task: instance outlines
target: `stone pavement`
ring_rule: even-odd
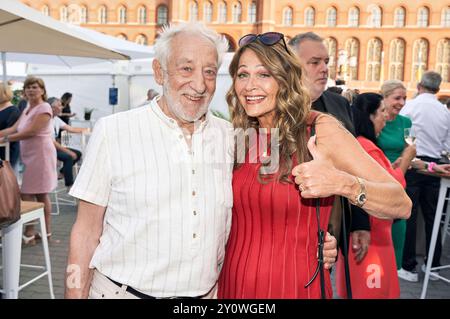
[[[57,216],[53,216],[53,238],[61,240],[61,243],[56,244],[50,243],[50,253],[52,266],[53,284],[56,298],[63,298],[64,294],[64,277],[67,259],[70,232],[76,217],[76,206],[60,206],[61,210],[61,214]],[[43,277],[29,286],[20,291],[19,298],[26,299],[44,299],[49,298],[49,290],[47,277]],[[420,298],[424,275],[421,271],[419,274],[420,281],[417,283],[411,283],[400,279],[401,295],[401,299],[416,299]],[[40,265],[45,265],[41,246],[39,243],[35,246],[24,247],[22,251],[22,263]],[[427,298],[450,299],[450,285],[441,280],[439,281],[429,281]],[[443,264],[450,264],[450,237],[443,248],[442,261]],[[38,272],[28,269],[21,269],[21,284],[30,278]],[[450,268],[442,272],[446,277],[450,278]],[[2,286],[2,279],[0,275],[0,286]],[[424,258],[418,257],[420,263]]]

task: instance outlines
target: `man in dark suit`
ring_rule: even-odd
[[[297,55],[305,73],[305,84],[310,94],[312,101],[312,109],[331,114],[343,123],[343,124],[354,136],[353,118],[351,108],[347,100],[343,97],[332,92],[326,91],[326,87],[328,79],[328,63],[330,59],[322,38],[312,32],[306,32],[308,33],[298,34],[289,41],[289,44]],[[353,205],[351,217],[348,210],[346,210],[346,220],[351,222],[348,228],[351,233],[351,239],[352,249],[356,252],[357,260],[361,260],[366,255],[370,241],[370,227],[368,214],[357,207]]]

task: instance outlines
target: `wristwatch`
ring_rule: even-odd
[[[357,194],[355,198],[355,202],[358,207],[363,207],[365,203],[367,200],[366,190],[364,182],[364,180],[358,177],[356,177],[357,180],[360,186],[360,190],[358,194]]]

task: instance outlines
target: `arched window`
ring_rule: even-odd
[[[376,5],[372,5],[369,10],[370,15],[369,18],[368,25],[371,27],[381,27],[382,19],[382,12],[380,7]]]
[[[48,6],[47,5],[43,5],[45,6],[42,6],[41,11],[44,15],[48,16],[50,15],[49,11],[50,11]]]
[[[359,24],[359,10],[357,7],[353,7],[351,8],[350,8],[348,16],[348,26],[353,27],[357,27]]]
[[[293,24],[293,12],[292,8],[288,7],[285,7],[283,11],[283,25],[288,26],[292,26]]]
[[[157,10],[157,25],[163,25],[168,23],[168,10],[167,6],[163,5],[160,5]]]
[[[305,18],[305,25],[308,26],[314,26],[315,22],[315,9],[311,7],[309,7],[305,9],[305,14],[304,12]]]
[[[136,43],[142,45],[147,45],[148,41],[147,42],[147,37],[145,35],[141,34],[140,34],[136,37],[135,42]]]
[[[191,1],[189,5],[189,21],[197,21],[198,19],[198,3],[195,1]]]
[[[140,6],[138,10],[138,23],[141,24],[146,24],[147,22],[147,11],[145,6]]]
[[[328,54],[330,59],[328,64],[329,74],[330,78],[335,79],[336,77],[336,67],[337,47],[337,42],[333,37],[332,39],[331,37],[324,40],[324,45],[326,46]]]
[[[213,6],[211,2],[208,1],[204,3],[204,21],[207,23],[211,23],[212,21],[213,10]]]
[[[220,23],[226,23],[227,19],[227,4],[224,2],[220,2],[219,5],[219,12],[218,19]]]
[[[234,4],[232,9],[233,23],[240,23],[242,20],[242,7],[240,2],[238,2]]]
[[[345,75],[346,73],[348,79],[351,80],[357,80],[358,78],[358,68],[359,46],[359,41],[355,38],[350,38],[346,40],[345,45],[345,49],[347,57],[346,63],[344,64],[345,66]]]
[[[420,7],[417,14],[417,26],[420,27],[427,27],[429,23],[429,9],[426,7]]]
[[[428,51],[429,45],[427,39],[419,39],[413,42],[413,53],[412,74],[411,79],[416,82],[420,81],[422,74],[427,70],[428,60]]]
[[[118,10],[118,23],[121,24],[126,24],[127,22],[127,10],[124,6],[120,6]]]
[[[450,7],[449,7],[442,9],[441,20],[441,26],[444,27],[450,27]]]
[[[367,68],[366,81],[380,81],[381,75],[382,50],[382,43],[380,39],[376,38],[369,40],[368,46],[367,57]]]
[[[64,6],[60,7],[60,21],[63,22],[67,22],[68,20],[68,10],[67,6]]]
[[[405,40],[397,38],[391,41],[390,45],[389,64],[389,79],[394,79],[402,81],[404,80],[404,70],[405,48]]]
[[[405,25],[405,16],[406,12],[404,8],[403,7],[399,7],[395,9],[394,16],[394,26],[397,27],[404,27]]]
[[[86,6],[81,6],[80,9],[80,23],[86,24],[88,21],[88,10]]]
[[[121,33],[116,36],[116,37],[123,40],[127,40],[127,36],[125,34]]]
[[[327,9],[327,26],[331,27],[335,27],[337,23],[337,12],[336,8],[332,7],[331,7]]]
[[[438,42],[437,48],[436,65],[436,71],[441,74],[444,83],[445,82],[450,82],[450,39],[443,39]]]
[[[107,9],[104,5],[100,7],[98,13],[98,20],[100,24],[106,24],[107,22]]]
[[[257,10],[257,6],[255,1],[253,1],[249,4],[248,17],[248,22],[250,23],[254,23],[256,22]]]

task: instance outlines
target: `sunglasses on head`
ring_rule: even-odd
[[[282,33],[274,32],[266,32],[268,33],[258,34],[248,34],[242,37],[239,41],[239,46],[242,47],[247,45],[258,40],[263,44],[267,46],[271,46],[277,44],[281,39],[287,52],[290,54],[285,41],[284,36]]]

